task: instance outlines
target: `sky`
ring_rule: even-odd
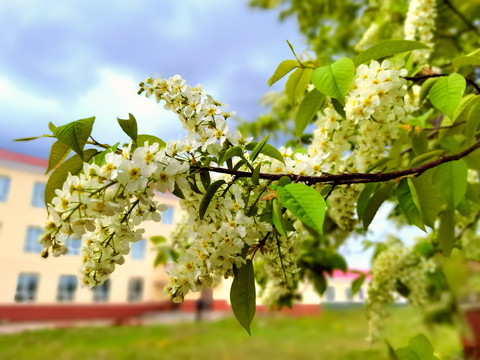
[[[100,142],[111,144],[129,140],[117,125],[116,118],[128,118],[129,111],[137,118],[140,133],[151,133],[167,141],[184,136],[181,126],[174,116],[153,100],[137,95],[138,83],[149,77],[169,77],[179,73],[191,85],[201,84],[204,90],[220,101],[229,105],[225,111],[235,111],[238,117],[252,121],[259,115],[267,111],[259,105],[260,98],[269,90],[267,82],[279,62],[293,57],[286,43],[287,38],[300,51],[305,47],[293,18],[280,24],[277,12],[248,8],[248,1],[202,0],[141,0],[96,1],[56,0],[48,1],[30,0],[0,1],[0,34],[0,109],[0,148],[47,158],[53,139],[45,138],[26,143],[12,142],[16,138],[47,134],[49,121],[58,126],[74,120],[97,116],[92,135]],[[282,89],[279,83],[275,89]]]
[[[127,142],[128,138],[117,125],[116,118],[127,118],[130,112],[137,118],[140,133],[154,134],[166,141],[183,137],[184,133],[178,120],[152,99],[137,95],[138,83],[149,77],[168,77],[179,74],[192,85],[201,84],[203,89],[228,106],[225,111],[235,111],[238,117],[252,121],[267,109],[260,107],[259,100],[269,89],[267,81],[282,60],[293,58],[285,40],[291,41],[299,54],[305,47],[293,19],[280,23],[276,12],[248,8],[248,1],[204,0],[119,0],[115,1],[71,0],[17,0],[0,2],[0,34],[0,148],[47,158],[53,139],[45,138],[30,142],[12,142],[16,138],[47,134],[49,121],[58,126],[79,119],[96,116],[93,134],[96,140],[105,143]],[[352,267],[365,268],[369,266],[370,253],[363,251],[360,241],[352,240],[342,251],[347,254]],[[380,212],[372,224],[368,239],[379,240],[391,225],[386,219],[387,210]],[[419,234],[405,228],[407,238]],[[272,87],[279,91],[283,85],[281,81]]]

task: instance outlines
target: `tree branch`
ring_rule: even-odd
[[[410,77],[403,77],[407,80],[415,82],[431,78],[436,78],[448,76],[448,74],[428,74],[430,75],[425,75]],[[465,78],[466,82],[472,86],[475,90],[475,94],[480,94],[480,86],[474,81],[468,78]]]
[[[467,25],[467,27],[473,31],[478,35],[480,36],[480,32],[478,28],[468,19],[467,19],[465,15],[461,13],[458,9],[456,9],[450,1],[451,0],[444,0],[445,5],[450,8],[450,10],[456,14],[457,16],[461,18],[463,22]]]
[[[419,176],[424,172],[443,163],[458,160],[468,155],[480,147],[480,140],[477,140],[474,144],[463,151],[452,155],[443,156],[422,165],[407,169],[394,171],[386,173],[354,173],[326,174],[318,176],[306,176],[291,174],[274,174],[260,173],[259,178],[272,181],[276,181],[285,176],[296,182],[302,182],[310,184],[315,184],[320,183],[336,185],[360,183],[383,182],[407,176]],[[199,167],[199,170],[205,170],[213,172],[220,173],[249,178],[252,176],[252,172],[242,171],[217,167]]]

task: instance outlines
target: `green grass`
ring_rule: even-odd
[[[307,318],[289,318],[279,315],[258,315],[253,324],[251,337],[231,318],[209,323],[182,323],[171,325],[119,327],[76,328],[52,330],[32,331],[19,334],[0,336],[0,359],[32,359],[79,360],[96,359],[100,360],[115,359],[159,359],[163,360],[176,359],[242,360],[323,359],[331,360],[342,359],[363,360],[387,359],[386,346],[381,342],[371,347],[365,340],[367,333],[367,326],[363,310],[359,309],[346,309],[340,310],[326,309],[320,316]],[[458,359],[461,351],[458,333],[451,327],[439,327],[432,331],[427,329],[422,323],[420,315],[412,309],[399,308],[392,310],[392,315],[388,321],[388,329],[386,336],[394,348],[405,346],[410,338],[422,331],[428,336],[443,359]]]

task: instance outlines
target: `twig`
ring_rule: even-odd
[[[467,25],[467,27],[473,31],[478,35],[480,36],[480,32],[478,28],[468,19],[467,19],[465,15],[461,13],[458,9],[456,9],[450,1],[451,0],[444,0],[445,5],[447,5],[450,9],[453,12],[459,17],[461,18],[463,22]]]
[[[468,155],[480,147],[480,140],[477,140],[473,145],[462,151],[456,154],[438,157],[438,158],[422,165],[402,170],[399,170],[386,173],[352,173],[326,174],[318,176],[304,176],[292,174],[274,174],[260,173],[259,176],[262,179],[266,179],[272,181],[276,181],[285,176],[295,181],[312,184],[323,183],[335,185],[360,183],[383,182],[407,176],[419,176],[424,172],[441,164],[453,161],[458,160]],[[204,169],[213,172],[227,174],[250,178],[253,174],[249,172],[216,167],[203,167],[199,169]]]

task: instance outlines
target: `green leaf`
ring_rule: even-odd
[[[446,77],[439,78],[429,91],[430,100],[433,106],[445,114],[451,119],[453,119],[455,111],[459,104],[466,86],[465,78],[459,74],[454,73]]]
[[[51,132],[53,133],[56,127],[52,122],[49,122],[48,126]]]
[[[266,135],[263,140],[259,143],[257,143],[251,152],[250,156],[249,157],[250,161],[252,161],[253,162],[258,156],[263,148],[266,144],[269,137],[269,135]]]
[[[297,103],[298,99],[302,96],[307,88],[309,83],[312,76],[313,70],[312,68],[299,68],[290,75],[286,83],[285,92],[288,98],[291,105],[293,106]]]
[[[282,236],[286,236],[287,235],[286,230],[285,221],[279,205],[278,199],[274,198],[272,201],[273,211],[272,217],[272,221],[274,225],[277,230]]]
[[[465,118],[468,114],[471,108],[476,104],[479,99],[476,95],[472,94],[468,94],[462,98],[456,110],[452,119],[451,119],[453,124],[454,123],[458,120],[465,120]]]
[[[312,121],[323,104],[325,100],[325,96],[321,93],[315,89],[314,89],[308,93],[300,104],[295,118],[295,133],[297,137],[301,138],[305,129]]]
[[[425,232],[425,228],[421,218],[420,212],[415,203],[412,196],[408,182],[407,178],[403,178],[399,183],[396,190],[396,194],[401,208],[405,215],[409,224],[415,225]]]
[[[366,230],[372,221],[378,210],[385,200],[387,200],[390,196],[390,194],[394,184],[392,183],[388,183],[378,189],[371,197],[368,202],[363,213],[362,222],[363,220],[364,229]]]
[[[426,80],[425,80],[421,86],[419,94],[419,105],[420,103],[421,105],[428,95],[430,90],[436,82],[437,82],[438,78],[430,78]]]
[[[223,155],[223,156],[220,157],[219,164],[221,164],[226,161],[236,156],[239,157],[242,155],[243,155],[243,150],[241,147],[237,146],[233,146],[233,147],[228,148]]]
[[[408,347],[401,348],[396,351],[396,355],[398,360],[435,360],[434,349],[432,345],[426,336],[421,333],[410,340]]]
[[[166,237],[159,235],[155,235],[157,236],[152,236],[149,240],[155,244],[157,244],[166,243],[167,241]]]
[[[420,176],[412,178],[411,180],[417,194],[421,212],[422,218],[423,223],[430,227],[430,228],[434,228],[437,215],[440,209],[441,204],[439,199],[437,195],[437,191],[427,176],[432,173],[425,173]]]
[[[437,235],[437,241],[440,249],[445,256],[449,256],[454,245],[455,239],[455,230],[454,213],[454,209],[448,209],[440,214],[440,224]]]
[[[299,219],[308,226],[316,231],[317,233],[322,234],[323,230],[323,224],[326,208],[326,204],[324,198],[314,189],[304,184],[298,183],[293,183],[283,186],[285,187],[277,186],[277,192],[278,196],[284,206],[294,214]]]
[[[144,134],[139,134],[141,135],[137,135],[137,139],[136,140],[137,146],[144,146],[145,142],[149,141],[148,142],[148,144],[151,145],[154,143],[158,143],[159,145],[159,149],[163,148],[167,145],[164,141],[157,137],[152,135]]]
[[[351,286],[352,290],[352,294],[355,295],[361,288],[366,279],[366,274],[363,273],[352,282]]]
[[[480,124],[480,97],[476,97],[474,101],[471,102],[472,105],[467,114],[466,119],[467,122],[465,128],[465,143],[467,147],[473,145],[475,139],[475,135]]]
[[[238,268],[234,265],[234,280],[233,280],[230,292],[230,300],[233,312],[238,322],[245,328],[249,335],[251,335],[250,328],[251,323],[255,315],[256,309],[256,296],[254,272],[252,261],[248,259],[245,264]]]
[[[280,152],[273,146],[267,143],[266,143],[261,147],[259,152],[267,156],[275,159],[285,164],[285,160]],[[253,150],[257,147],[258,143],[256,142],[251,142],[245,146],[245,149],[253,152]]]
[[[253,184],[258,186],[259,184],[259,179],[261,167],[262,164],[260,162],[255,168],[252,174],[251,180]]]
[[[463,159],[444,163],[436,167],[433,173],[434,186],[435,186],[440,196],[446,201],[449,208],[451,209],[455,209],[465,195],[467,187],[467,174],[468,170],[467,165]]]
[[[48,205],[56,195],[55,192],[56,189],[61,189],[68,176],[68,173],[75,175],[79,173],[83,168],[84,161],[88,162],[98,151],[94,149],[89,149],[84,151],[84,160],[81,159],[79,155],[75,155],[68,159],[52,172],[47,182],[45,190],[45,204]]]
[[[202,170],[204,171],[200,171],[200,178],[203,186],[206,190],[210,185],[211,181],[210,176],[210,172],[207,170]]]
[[[474,56],[457,56],[459,57],[455,57],[452,61],[452,65],[457,72],[459,68],[463,66],[480,66],[480,57]]]
[[[210,203],[214,195],[219,188],[226,183],[224,180],[218,180],[210,184],[210,185],[206,191],[204,197],[203,197],[199,206],[199,216],[202,220]]]
[[[284,176],[280,178],[277,184],[277,186],[281,186],[283,187],[291,183],[292,182],[290,178],[286,176]]]
[[[299,66],[299,63],[295,60],[285,60],[280,63],[274,73],[270,78],[268,81],[268,85],[271,86],[276,82],[282,78],[292,70]]]
[[[380,184],[376,183],[372,182],[373,183],[367,183],[364,188],[360,194],[358,199],[357,202],[357,210],[358,218],[361,219],[363,218],[363,215],[370,199],[372,194],[376,191],[379,185]]]
[[[426,122],[430,117],[433,114],[434,110],[433,108],[430,108],[427,112],[408,121],[408,123],[412,125],[413,126],[417,126],[421,128],[425,128],[426,126]]]
[[[23,142],[35,140],[44,137],[52,137],[52,135],[44,135],[40,136],[28,137],[14,139],[13,141],[18,142]]]
[[[412,160],[409,167],[414,167],[419,166],[427,162],[437,158],[442,155],[444,154],[445,150],[441,149],[437,149],[439,150],[434,150],[420,155],[412,159]]]
[[[376,169],[379,168],[380,168],[392,161],[395,158],[390,157],[386,157],[380,159],[376,162],[369,166],[365,171],[367,173],[371,172]]]
[[[336,112],[344,119],[346,119],[346,113],[344,109],[344,107],[337,99],[333,98],[331,98],[331,102]]]
[[[125,133],[135,142],[137,141],[138,129],[136,120],[134,116],[130,113],[129,114],[129,119],[123,119],[117,118],[117,120],[120,126]]]
[[[105,158],[106,154],[114,152],[116,152],[117,148],[120,143],[116,143],[116,144],[101,152],[94,156],[94,160],[96,165],[102,166],[104,163],[105,165]]]
[[[391,56],[395,54],[409,51],[417,49],[430,49],[427,45],[419,42],[406,40],[388,40],[379,42],[353,58],[355,66],[357,66],[370,60],[379,59]]]
[[[67,157],[71,150],[68,146],[57,140],[54,144],[53,142],[50,152],[48,163],[48,167],[45,173],[46,174],[47,174],[59,164]]]
[[[160,265],[165,265],[168,261],[168,255],[167,253],[162,251],[162,252],[157,253],[157,255],[155,259],[154,264],[153,266],[156,267]]]
[[[85,145],[91,133],[95,119],[95,117],[90,118],[82,119],[74,121],[65,125],[54,128],[53,134],[58,140],[64,144],[69,147],[79,155],[82,160],[84,160],[83,151]]]
[[[311,80],[317,90],[326,95],[336,99],[343,105],[345,105],[345,98],[355,74],[355,67],[353,61],[347,58],[341,58],[330,65],[329,65],[315,69],[312,75]]]

